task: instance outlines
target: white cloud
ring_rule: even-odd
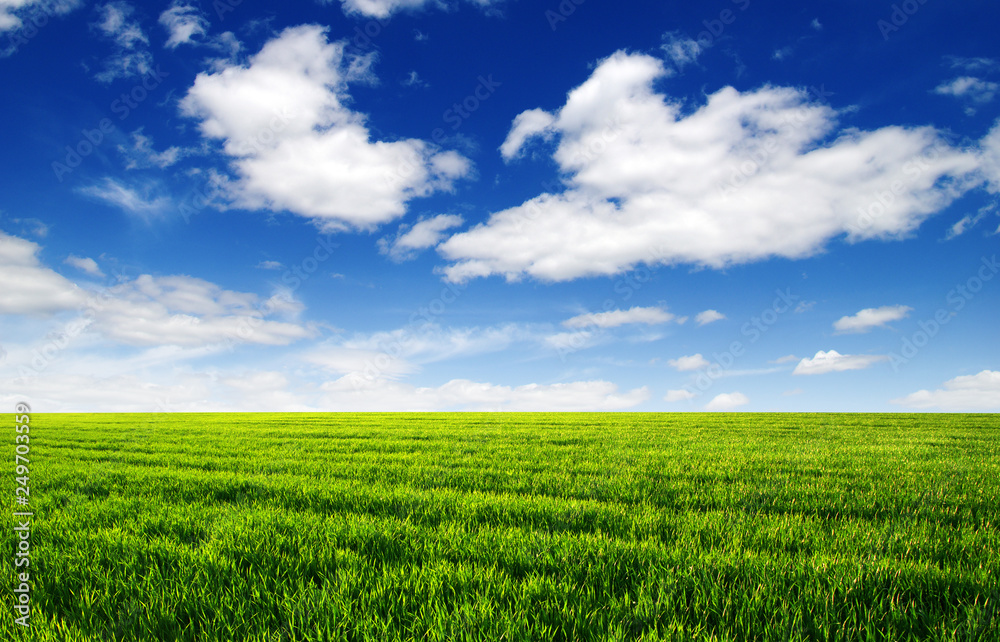
[[[718,394],[705,406],[705,410],[713,412],[722,411],[728,411],[741,406],[748,404],[750,400],[747,396],[739,392]]]
[[[713,309],[708,309],[696,315],[695,320],[699,326],[702,326],[720,320],[726,319],[726,316]]]
[[[998,119],[990,131],[980,144],[980,157],[981,169],[988,183],[988,188],[991,193],[1000,193],[1000,119]]]
[[[92,276],[99,277],[103,277],[104,273],[100,269],[98,265],[94,259],[86,257],[78,257],[74,255],[70,255],[65,259],[64,263],[72,266]]]
[[[640,324],[653,325],[666,323],[674,320],[676,316],[658,307],[633,307],[627,310],[615,310],[598,313],[587,313],[575,316],[562,322],[563,326],[569,328],[587,328],[591,327],[604,328],[613,328],[628,324]]]
[[[48,314],[81,306],[85,299],[83,291],[71,282],[52,270],[41,265],[37,255],[41,249],[36,243],[0,232],[0,314]]]
[[[942,84],[935,88],[934,92],[941,95],[948,95],[967,98],[977,103],[986,103],[992,101],[1000,87],[997,83],[968,76],[963,76]]]
[[[793,371],[793,375],[813,375],[844,371],[865,369],[876,363],[888,359],[883,355],[842,355],[834,350],[826,351],[820,351],[811,359],[803,358]]]
[[[509,161],[518,156],[528,139],[542,135],[550,138],[555,119],[550,113],[540,109],[531,109],[523,112],[516,116],[509,132],[500,148],[501,155],[505,161]]]
[[[181,0],[174,0],[170,7],[160,15],[159,22],[166,29],[169,34],[165,47],[173,49],[182,44],[196,42],[196,36],[205,36],[209,24],[207,19],[198,8]]]
[[[451,188],[454,181],[471,172],[471,161],[453,151],[438,151],[433,145],[417,139],[372,141],[363,115],[348,109],[347,82],[368,76],[368,61],[360,66],[344,59],[345,42],[328,43],[325,29],[313,24],[286,29],[251,58],[248,66],[227,65],[215,74],[200,73],[181,104],[183,113],[201,120],[200,129],[205,137],[222,140],[224,152],[233,158],[232,164],[239,178],[231,186],[237,205],[251,209],[285,210],[320,221],[329,229],[357,228],[367,229],[404,215],[408,200]]]
[[[727,86],[708,97],[707,104],[687,115],[680,102],[655,92],[652,85],[666,73],[661,62],[649,56],[619,52],[601,62],[586,82],[570,92],[564,106],[552,115],[554,123],[544,131],[560,135],[553,157],[566,177],[564,193],[544,193],[518,206],[492,214],[486,222],[451,237],[437,248],[453,264],[444,269],[446,278],[455,282],[496,274],[513,281],[526,275],[551,282],[619,273],[640,264],[693,264],[717,268],[775,257],[802,258],[818,253],[831,239],[846,234],[849,241],[901,237],[981,180],[974,174],[980,161],[975,154],[949,147],[934,128],[886,127],[877,131],[835,130],[835,111],[828,106],[809,102],[805,90],[767,86],[745,94]],[[889,207],[880,204],[877,196],[896,184]],[[504,148],[505,155],[515,156],[519,149],[512,143]],[[881,209],[868,220],[861,214]]]
[[[895,305],[864,309],[852,316],[845,316],[836,321],[833,326],[837,333],[865,333],[876,327],[881,327],[890,322],[900,320],[907,317],[913,308],[902,305]]]
[[[461,216],[444,214],[419,221],[411,226],[401,226],[397,232],[395,238],[381,238],[378,243],[380,252],[387,255],[393,260],[399,262],[412,259],[422,250],[432,247],[439,243],[445,231],[462,224],[464,220]]]
[[[147,48],[149,41],[138,22],[131,19],[135,9],[126,2],[119,0],[99,7],[100,15],[99,22],[91,24],[115,44],[115,52],[105,61],[103,70],[94,76],[99,82],[109,83],[120,78],[127,78],[149,73],[152,69],[153,59]]]
[[[369,17],[378,18],[387,18],[398,11],[419,9],[428,6],[445,8],[454,6],[455,2],[446,2],[442,0],[341,0],[344,12],[348,14],[358,14]],[[501,0],[467,0],[470,2],[483,8],[488,8],[493,5],[499,4]]]
[[[811,21],[811,26],[814,30],[819,31],[823,30],[823,26],[821,23],[818,18],[814,18],[812,22]]]
[[[699,370],[709,366],[710,362],[699,353],[696,354],[687,356],[683,356],[676,359],[672,359],[668,361],[669,365],[682,372]]]
[[[669,390],[664,398],[665,401],[669,402],[688,401],[692,400],[695,396],[693,392],[681,389],[679,390]]]
[[[149,187],[140,190],[123,184],[115,179],[107,177],[99,184],[80,188],[79,192],[88,196],[102,200],[127,212],[145,218],[150,218],[164,213],[169,204],[169,200],[161,196],[153,196]]]
[[[272,270],[279,270],[284,267],[282,263],[277,261],[269,260],[265,260],[258,263],[257,268],[261,269]]]
[[[790,354],[768,362],[770,363],[775,364],[782,364],[797,361],[798,357],[793,354]]]
[[[891,400],[892,403],[918,409],[938,408],[945,411],[956,412],[993,411],[1000,410],[1000,371],[984,370],[975,375],[960,376],[945,382],[942,387],[933,391],[921,390],[901,398]]]
[[[530,384],[514,387],[456,379],[437,387],[417,387],[409,384],[379,379],[371,381],[356,377],[346,376],[323,385],[322,389],[328,393],[322,404],[325,408],[340,411],[420,411],[443,410],[542,411],[612,411],[629,409],[649,399],[649,390],[644,387],[621,393],[615,384],[605,381],[585,381],[549,384]]]

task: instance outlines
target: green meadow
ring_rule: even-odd
[[[15,503],[13,421],[9,427],[7,466],[0,487],[9,508],[3,517],[4,613],[0,633],[3,640],[188,640],[192,641],[283,640],[826,640],[1000,640],[1000,415],[875,414],[252,414],[36,414],[30,418],[31,626],[14,625]]]

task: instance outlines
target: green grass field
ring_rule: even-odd
[[[27,631],[13,623],[14,471],[11,463],[0,484],[8,505],[2,531],[5,611],[0,638],[34,640],[888,640],[1000,640],[1000,415],[675,414],[161,414],[35,415],[31,417],[31,621]],[[13,425],[11,421],[7,459],[13,462]]]

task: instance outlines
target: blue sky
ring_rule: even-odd
[[[276,7],[241,0],[89,3],[75,0],[0,0],[3,147],[0,160],[0,400],[27,400],[36,411],[341,410],[1000,411],[1000,343],[996,339],[1000,226],[1000,47],[994,34],[1000,11],[992,2],[643,2],[487,0],[331,0]]]

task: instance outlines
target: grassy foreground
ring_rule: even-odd
[[[1000,417],[992,415],[608,414],[179,414],[35,415],[31,423],[31,536],[32,616],[27,631],[13,624],[14,474],[10,465],[0,480],[7,507],[2,523],[4,612],[0,638],[34,640],[851,640],[1000,640]],[[13,427],[6,440],[13,460]]]

